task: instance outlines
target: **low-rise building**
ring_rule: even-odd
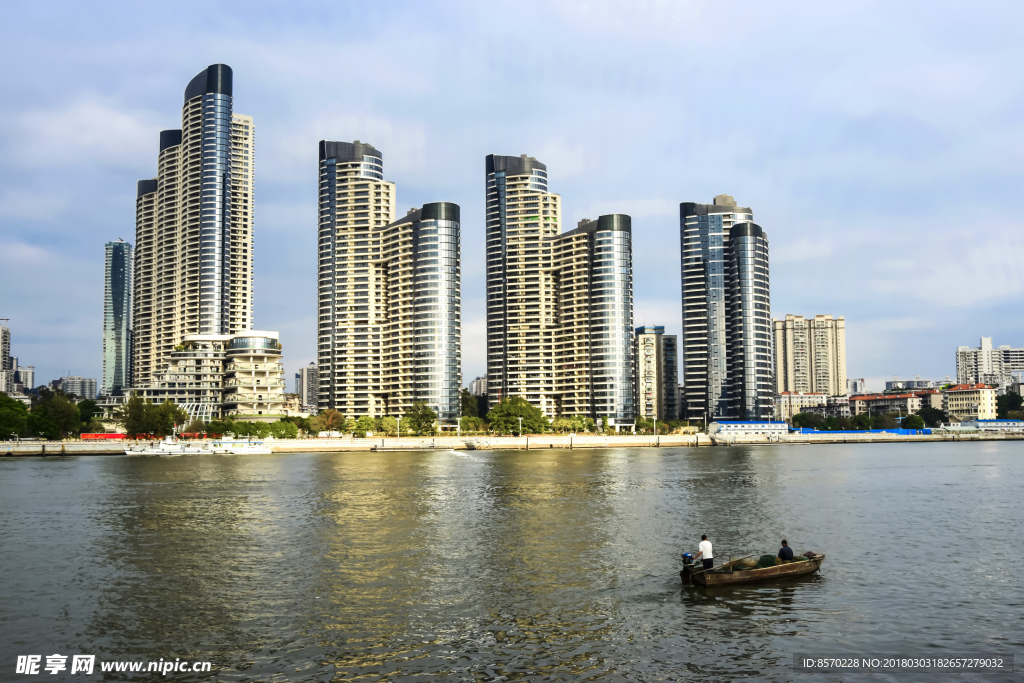
[[[708,435],[714,437],[745,436],[775,436],[788,434],[789,426],[786,422],[742,421],[717,421],[709,424],[708,429]]]
[[[922,401],[922,408],[927,407],[940,410],[943,410],[943,393],[938,389],[928,389],[926,390],[913,392],[915,396],[918,396]]]
[[[1024,432],[1024,421],[1020,420],[1004,419],[971,419],[960,422],[960,427],[970,429],[977,429],[984,432],[1002,432],[1015,433]]]
[[[997,417],[996,399],[997,393],[995,389],[983,383],[959,384],[948,389],[943,394],[943,403],[942,410],[953,420],[962,421],[972,419],[992,420]]]
[[[915,414],[921,408],[922,399],[914,394],[906,393],[902,394],[874,394],[849,397],[853,415],[858,415],[866,413],[870,415],[879,415],[889,413]]]
[[[186,335],[168,356],[168,362],[152,384],[127,391],[160,404],[169,399],[188,413],[191,420],[208,420],[224,418],[253,421],[273,421],[283,416],[285,382],[281,360],[281,348],[277,332],[247,330],[227,335]]]
[[[825,404],[807,407],[803,409],[803,412],[818,414],[824,417],[849,418],[853,416],[852,408],[850,404],[850,400],[848,396],[834,396],[828,397]]]
[[[808,409],[826,404],[827,400],[825,393],[813,392],[797,392],[783,391],[775,397],[775,418],[784,421],[791,420],[794,415],[803,412],[814,412]]]

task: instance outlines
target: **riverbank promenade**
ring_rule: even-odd
[[[612,436],[588,435],[464,436],[412,437],[268,439],[263,442],[276,453],[367,451],[473,450],[536,450],[598,448],[667,448],[719,446],[728,445],[878,443],[1024,440],[1024,434],[956,433],[937,432],[929,435],[909,435],[841,432],[837,433],[820,432],[812,434],[794,433],[775,437],[751,436],[710,437],[706,434],[672,435],[626,435]],[[0,444],[0,456],[118,455],[124,453],[125,446],[147,441],[109,441],[101,442],[70,440],[41,442],[9,442]]]

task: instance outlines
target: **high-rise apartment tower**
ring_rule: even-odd
[[[674,420],[678,418],[678,360],[677,337],[673,335],[664,335],[664,326],[644,326],[635,328],[635,342],[634,355],[636,370],[636,415],[647,419]]]
[[[371,145],[357,141],[350,143],[323,140],[319,144],[318,354],[319,409],[334,408],[358,415],[387,414],[381,381],[381,329],[385,317],[384,284],[385,274],[380,270],[381,229],[395,218],[395,185],[384,179],[382,154]],[[355,380],[354,346],[357,336],[362,350],[359,372],[362,381],[347,382],[349,369]]]
[[[786,315],[785,319],[773,321],[774,328],[776,392],[819,393],[828,396],[845,395],[847,387],[845,341],[845,321],[843,317],[834,318],[830,315],[818,315],[810,319],[794,315]]]
[[[461,336],[460,206],[445,202],[426,204],[395,221],[395,185],[383,179],[382,153],[366,143],[321,141],[319,154],[318,339],[319,409],[333,408],[351,416],[401,415],[417,401],[425,401],[444,422],[454,422],[460,416]]]
[[[634,412],[632,353],[632,257],[630,217],[618,213],[580,222],[576,229],[561,233],[561,197],[548,191],[547,166],[532,157],[490,155],[486,157],[487,397],[492,406],[509,396],[521,396],[549,416],[574,415],[608,419],[611,425],[632,424]]]
[[[737,206],[735,200],[727,195],[718,195],[712,204],[680,203],[680,214],[683,308],[683,367],[686,410],[689,419],[767,419],[772,413],[772,399],[774,391],[768,248],[767,234],[754,222],[751,209]]]
[[[133,265],[131,244],[119,239],[105,244],[105,268],[103,342],[103,368],[101,394],[105,396],[122,395],[124,389],[133,386],[132,377],[132,279]]]
[[[993,347],[992,337],[981,337],[979,347],[958,346],[956,354],[957,382],[961,384],[983,383],[998,386],[1007,386],[1013,382],[1013,375],[1024,371],[1024,348],[1014,348],[1008,345]]]
[[[229,66],[218,64],[205,69],[189,82],[185,90],[181,129],[161,131],[157,178],[138,182],[134,282],[134,384],[143,385],[153,382],[185,335],[229,335],[252,328],[255,132],[252,118],[233,112],[233,73]]]
[[[532,157],[487,155],[486,163],[487,382],[488,403],[493,406],[509,395],[520,395],[552,417],[558,412],[554,375],[552,370],[554,338],[559,322],[556,310],[557,288],[549,239],[561,233],[561,196],[549,192],[546,166]]]
[[[296,393],[298,394],[301,407],[316,410],[319,389],[318,370],[315,362],[311,362],[308,366],[300,369],[296,374]]]

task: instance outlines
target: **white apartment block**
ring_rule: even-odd
[[[981,337],[980,347],[972,348],[965,346],[958,347],[956,352],[957,382],[961,384],[969,384],[984,383],[994,385],[1010,385],[1013,381],[1013,373],[1024,371],[1024,348],[1013,348],[1008,345],[993,347],[992,337]]]
[[[811,319],[793,315],[786,315],[785,320],[774,320],[776,375],[777,392],[820,393],[830,396],[842,395],[847,392],[845,334],[845,321],[843,317],[834,318],[830,315],[817,315]]]

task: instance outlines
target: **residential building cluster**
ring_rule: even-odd
[[[398,215],[396,184],[385,178],[383,152],[368,142],[320,140],[317,151],[317,359],[295,374],[295,395],[286,397],[281,342],[277,332],[253,330],[255,235],[255,119],[234,111],[233,71],[218,63],[197,74],[185,87],[180,129],[160,131],[155,177],[137,181],[135,245],[120,238],[105,244],[102,380],[67,376],[52,384],[79,397],[102,395],[113,406],[133,393],[155,401],[175,401],[194,419],[272,420],[283,415],[335,409],[350,417],[400,415],[422,401],[437,414],[441,426],[455,427],[462,413],[461,207],[448,201],[430,202]],[[869,394],[864,378],[847,377],[845,317],[829,315],[771,317],[769,238],[750,209],[724,193],[708,204],[680,202],[681,335],[666,334],[663,325],[634,327],[633,220],[624,213],[605,214],[563,230],[563,198],[553,191],[547,165],[533,157],[490,154],[484,158],[486,305],[486,373],[469,383],[470,394],[484,397],[490,409],[509,397],[521,397],[550,417],[604,418],[616,430],[635,428],[637,420],[786,421],[803,412],[838,418],[936,408],[955,420],[994,418],[996,393],[1019,388],[1024,376],[1024,348],[996,347],[985,337],[978,348],[957,348],[957,383],[892,379],[883,393]],[[32,389],[35,371],[10,355],[10,329],[0,325],[0,391]]]

